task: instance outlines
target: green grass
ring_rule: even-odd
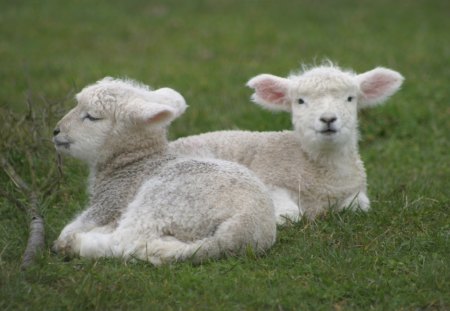
[[[0,2],[0,153],[10,161],[27,182],[38,188],[57,165],[50,138],[53,127],[61,116],[74,105],[73,95],[83,87],[106,75],[131,77],[156,87],[170,86],[182,93],[190,106],[185,115],[174,123],[170,131],[171,138],[220,129],[278,130],[290,128],[289,115],[268,113],[249,102],[250,90],[244,87],[246,80],[262,72],[284,76],[304,63],[315,63],[327,57],[359,72],[381,65],[400,71],[407,78],[403,89],[384,106],[360,114],[361,152],[367,168],[372,209],[368,214],[346,212],[325,215],[313,222],[304,221],[280,229],[276,245],[264,256],[255,258],[252,254],[239,258],[229,258],[196,266],[184,262],[156,269],[145,263],[124,263],[118,260],[66,260],[51,253],[49,247],[64,226],[87,203],[86,184],[87,170],[80,162],[66,158],[64,165],[64,177],[55,193],[42,202],[42,212],[46,222],[46,249],[29,270],[22,272],[19,268],[28,233],[28,220],[24,212],[3,195],[0,199],[0,310],[63,310],[115,309],[174,310],[352,310],[450,310],[450,107],[450,44],[448,39],[450,2],[444,0],[278,1],[197,0],[189,1],[86,1],[6,1]],[[1,170],[0,185],[3,194],[27,202]]]

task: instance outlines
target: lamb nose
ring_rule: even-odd
[[[337,120],[337,117],[333,115],[324,115],[320,117],[320,121],[321,121],[327,124],[330,124]]]
[[[55,136],[59,134],[60,133],[60,129],[59,128],[55,128],[53,132],[53,136]]]

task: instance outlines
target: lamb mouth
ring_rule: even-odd
[[[69,149],[70,147],[70,142],[56,142],[55,140],[55,146],[58,148],[62,148]]]
[[[337,130],[329,128],[321,131],[320,132],[321,134],[329,136],[333,135],[337,133]]]

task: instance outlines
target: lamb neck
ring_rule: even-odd
[[[116,137],[107,142],[105,149],[105,153],[99,155],[99,159],[95,164],[93,168],[97,172],[108,170],[114,171],[126,167],[142,160],[150,161],[153,159],[159,158],[167,152],[168,144],[166,136],[165,129],[159,129],[158,131],[146,132],[140,133],[136,131],[132,135],[128,135],[120,138]]]

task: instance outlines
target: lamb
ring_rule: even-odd
[[[129,80],[106,78],[83,89],[76,97],[78,104],[56,125],[53,141],[58,152],[72,156],[88,163],[90,170],[89,184],[90,200],[88,208],[64,228],[52,247],[56,252],[90,258],[113,257],[144,260],[156,265],[185,260],[197,262],[226,255],[239,254],[251,248],[257,253],[263,252],[272,246],[276,237],[276,223],[272,201],[264,184],[248,169],[236,163],[215,159],[200,159],[179,156],[169,153],[165,129],[169,123],[184,112],[186,105],[183,97],[173,89],[165,88],[152,91],[148,87]]]
[[[296,222],[304,214],[307,218],[312,219],[332,208],[338,210],[346,208],[367,211],[371,205],[367,196],[366,173],[358,151],[358,141],[359,137],[357,115],[359,109],[375,106],[384,102],[399,89],[404,79],[401,74],[392,70],[379,67],[361,74],[343,70],[330,62],[313,68],[305,68],[299,73],[283,78],[268,74],[261,74],[248,81],[247,86],[255,90],[252,98],[255,103],[272,110],[290,112],[292,117],[293,131],[270,132],[226,131],[213,132],[179,139],[171,143],[169,148],[175,153],[219,158],[240,163],[251,169],[269,187],[274,204],[278,224],[282,224],[288,219]]]

